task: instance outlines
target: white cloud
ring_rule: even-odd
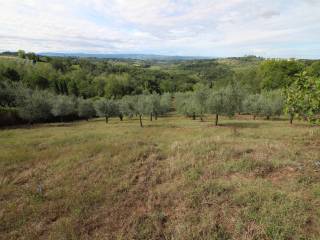
[[[0,50],[10,50],[25,49],[29,51],[98,52],[141,52],[175,54],[225,56],[258,53],[266,56],[301,57],[320,57],[315,50],[320,48],[320,1],[316,0],[223,0],[89,0],[53,0],[49,1],[37,0],[0,0]]]

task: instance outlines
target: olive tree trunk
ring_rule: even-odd
[[[220,115],[216,114],[215,119],[215,126],[218,126],[218,122],[219,116]]]
[[[140,127],[143,127],[142,120],[142,115],[139,115],[140,125]]]

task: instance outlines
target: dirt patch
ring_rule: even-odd
[[[295,177],[299,174],[297,170],[298,169],[296,169],[292,167],[289,166],[278,169],[278,170],[273,172],[267,176],[267,180],[268,178],[271,182],[276,184]]]

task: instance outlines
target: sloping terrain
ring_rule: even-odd
[[[209,116],[202,122],[180,117],[165,117],[152,122],[145,120],[145,128],[140,128],[137,119],[120,121],[113,118],[108,125],[101,119],[65,124],[46,124],[23,128],[0,130],[0,239],[188,239],[320,239],[320,129],[299,122],[292,126],[285,121],[248,120],[243,116],[236,121],[223,119],[220,127],[213,127],[213,117]]]

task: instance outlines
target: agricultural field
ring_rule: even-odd
[[[140,127],[138,118],[128,119],[111,118],[107,125],[103,118],[67,123],[49,123],[15,127],[0,130],[0,239],[182,239],[246,239],[320,239],[320,128],[298,120],[291,125],[285,120],[252,120],[251,116],[236,116],[232,119],[221,117],[219,126],[214,126],[214,116],[206,115],[202,121],[170,114],[155,121],[144,120],[144,128]]]

